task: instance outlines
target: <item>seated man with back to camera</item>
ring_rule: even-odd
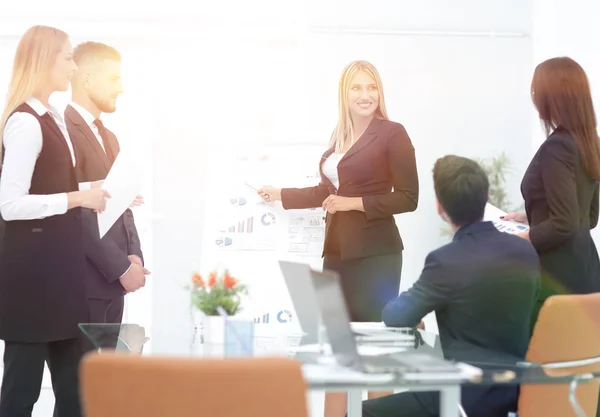
[[[437,160],[433,170],[434,187],[439,215],[452,226],[454,233],[452,242],[432,252],[427,256],[421,276],[410,289],[385,305],[382,315],[384,323],[391,327],[415,327],[430,311],[436,313],[442,350],[446,359],[469,363],[513,363],[524,360],[530,338],[530,320],[540,283],[540,269],[538,255],[530,242],[513,235],[498,231],[492,223],[483,221],[489,190],[489,182],[486,174],[477,163],[466,158],[450,155]],[[370,417],[439,416],[439,392],[406,392],[363,402],[364,415]],[[517,408],[518,385],[463,387],[461,403],[469,417],[505,417]]]

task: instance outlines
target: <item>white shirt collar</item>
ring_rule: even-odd
[[[59,111],[54,107],[51,104],[49,109],[40,101],[34,97],[29,97],[26,102],[39,116],[43,116],[44,114],[48,112],[54,117],[61,121],[65,120],[64,119]]]
[[[81,116],[87,124],[91,127],[93,124],[95,120],[95,118],[90,112],[80,105],[74,102],[69,103]]]

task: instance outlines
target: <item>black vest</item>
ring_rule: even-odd
[[[87,321],[87,308],[84,284],[85,258],[83,243],[80,209],[75,207],[64,214],[41,219],[6,221],[0,265],[0,339],[15,342],[46,342],[79,337],[78,323]],[[29,194],[49,194],[66,193],[78,190],[76,176],[67,142],[49,112],[40,116],[26,103],[17,108],[14,112],[25,112],[34,116],[42,127],[43,144],[33,172]]]

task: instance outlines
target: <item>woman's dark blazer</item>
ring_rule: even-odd
[[[400,124],[386,120],[374,119],[359,140],[358,139],[338,163],[339,187],[338,191],[322,172],[322,163],[334,152],[332,147],[323,154],[320,163],[321,182],[315,187],[282,189],[282,201],[284,209],[299,209],[319,207],[329,195],[334,194],[345,197],[362,197],[365,211],[350,211],[327,214],[324,253],[339,253],[342,259],[350,259],[394,253],[403,251],[403,243],[393,216],[397,214],[414,211],[418,204],[419,187],[414,148],[404,127]]]
[[[542,289],[539,299],[544,300],[550,295],[558,293],[588,293],[600,291],[600,263],[595,245],[590,232],[598,223],[599,191],[598,182],[588,176],[582,164],[579,150],[573,137],[565,128],[558,127],[540,147],[530,164],[524,176],[521,187],[530,228],[530,239],[540,256],[542,271]]]

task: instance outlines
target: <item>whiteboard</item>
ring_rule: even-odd
[[[319,271],[322,266],[322,253],[325,229],[324,213],[321,208],[301,210],[284,210],[280,202],[266,203],[258,196],[255,189],[265,185],[280,187],[300,187],[317,185],[320,181],[319,163],[326,146],[300,146],[269,146],[243,151],[215,151],[211,154],[209,172],[213,173],[208,189],[209,198],[205,210],[205,220],[200,270],[205,273],[217,269],[229,269],[233,275],[249,287],[251,297],[244,302],[244,310],[239,314],[253,317],[257,323],[273,326],[287,326],[286,328],[297,328],[293,307],[278,264],[279,259],[307,263]]]

